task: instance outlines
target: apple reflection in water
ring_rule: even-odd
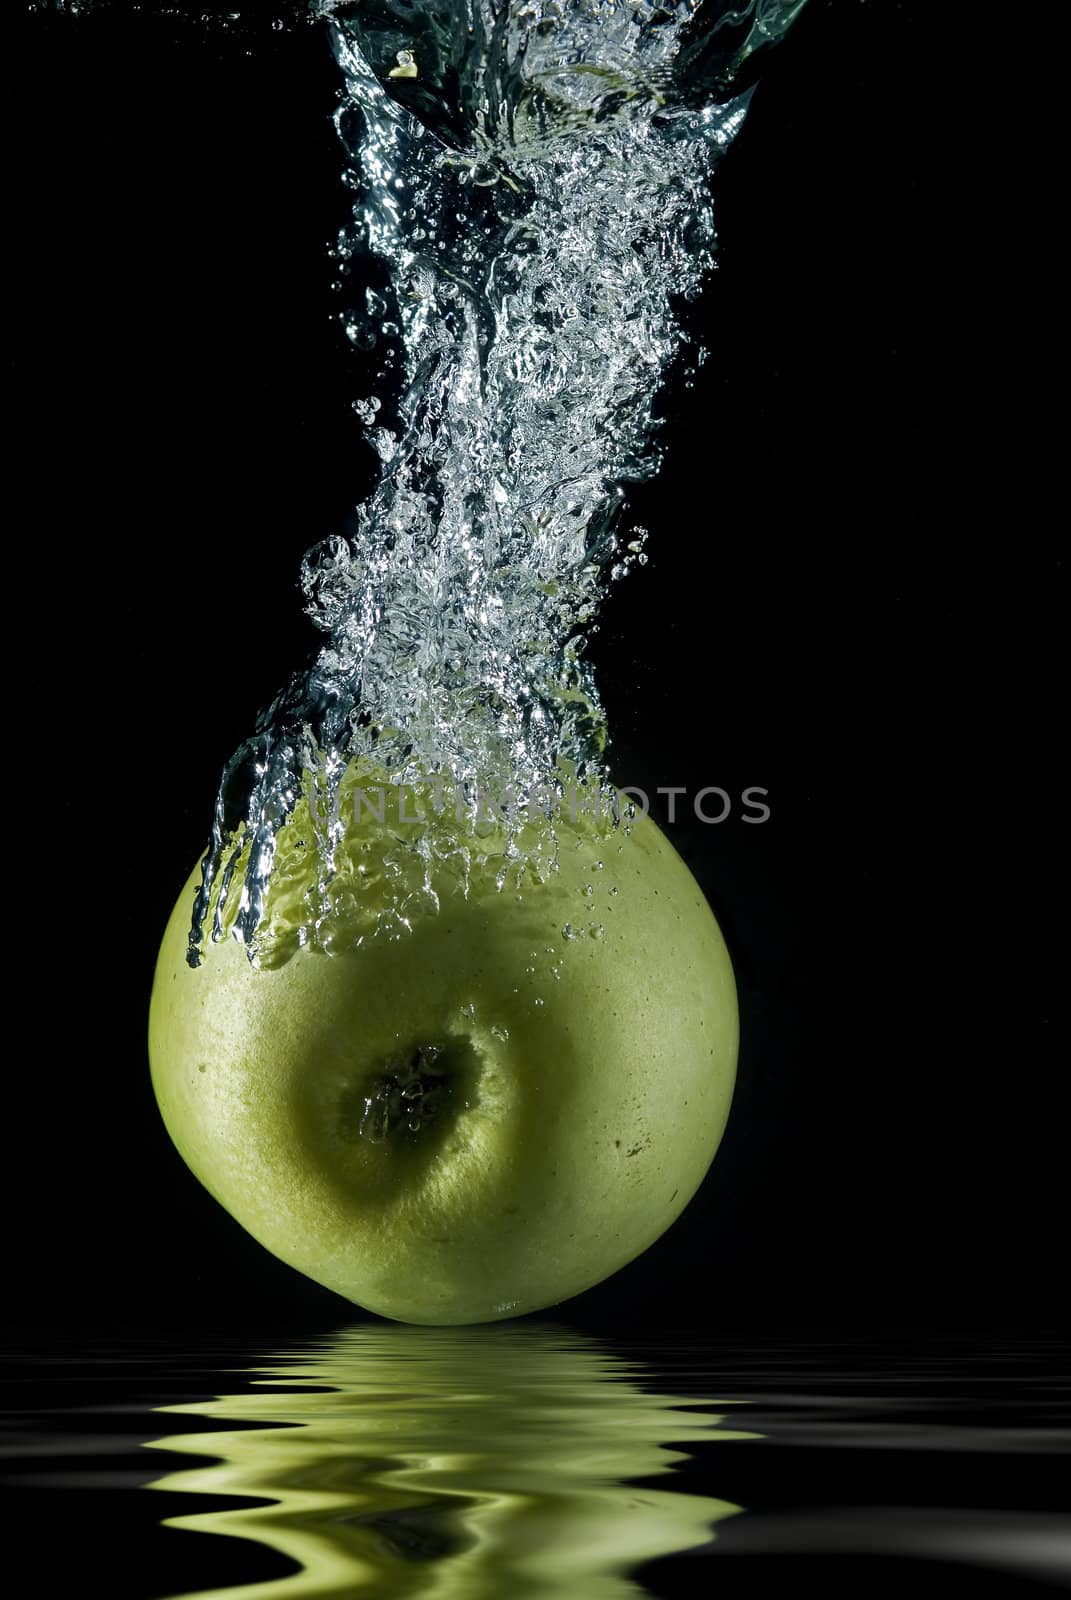
[[[148,1487],[177,1493],[256,1497],[269,1503],[170,1518],[167,1527],[255,1540],[299,1565],[299,1572],[275,1580],[197,1593],[239,1600],[322,1600],[362,1592],[427,1600],[542,1600],[625,1600],[643,1592],[628,1575],[641,1563],[706,1544],[715,1523],[740,1508],[705,1496],[628,1484],[667,1474],[688,1456],[667,1444],[757,1437],[721,1428],[719,1415],[683,1409],[702,1402],[643,1391],[644,1368],[612,1354],[592,1339],[544,1323],[443,1330],[373,1325],[343,1330],[313,1350],[248,1368],[253,1392],[158,1409],[169,1416],[213,1420],[220,1429],[163,1437],[148,1447],[198,1457],[197,1465],[162,1476]]]

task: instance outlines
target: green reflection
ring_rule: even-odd
[[[301,1572],[279,1580],[196,1592],[235,1599],[292,1600],[363,1593],[428,1600],[623,1600],[646,1592],[626,1575],[641,1562],[707,1542],[713,1523],[741,1508],[704,1496],[627,1485],[629,1480],[665,1475],[688,1456],[666,1444],[757,1435],[724,1431],[716,1414],[678,1409],[705,1402],[641,1391],[644,1367],[611,1354],[595,1340],[547,1324],[438,1329],[387,1324],[355,1327],[335,1335],[319,1349],[249,1368],[260,1392],[159,1408],[160,1412],[260,1427],[171,1435],[148,1447],[220,1460],[169,1473],[148,1487],[178,1492],[262,1497],[270,1503],[170,1518],[166,1526],[254,1539],[301,1564]]]

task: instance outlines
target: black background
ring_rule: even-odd
[[[620,783],[769,788],[770,822],[669,828],[722,920],[738,970],[744,1025],[739,1089],[726,1139],[704,1189],[677,1226],[648,1255],[559,1313],[595,1330],[1042,1329],[1059,1318],[1066,1206],[1056,1105],[1058,960],[1055,644],[1058,565],[1007,478],[1010,446],[991,429],[992,355],[1007,310],[997,293],[976,319],[965,282],[986,245],[950,255],[964,203],[940,170],[942,64],[930,50],[925,6],[814,0],[769,65],[719,180],[721,265],[697,313],[712,354],[689,389],[679,377],[666,394],[665,471],[633,496],[634,516],[650,528],[650,565],[614,592],[595,642]],[[216,28],[105,9],[87,17],[23,16],[8,63],[21,91],[17,152],[19,288],[9,305],[17,420],[8,599],[18,733],[8,780],[13,1051],[9,1060],[7,1284],[15,1322],[44,1328],[311,1327],[352,1320],[353,1309],[273,1260],[204,1194],[169,1145],[153,1104],[143,1039],[156,945],[175,895],[203,845],[219,768],[312,641],[295,584],[303,549],[343,523],[371,468],[350,403],[359,391],[325,252],[347,209],[331,116],[339,79],[322,29]]]

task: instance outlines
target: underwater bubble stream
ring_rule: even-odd
[[[307,553],[302,576],[308,610],[326,637],[314,665],[292,676],[225,769],[192,927],[190,961],[198,962],[204,938],[235,934],[257,956],[280,831],[303,801],[318,870],[300,936],[315,945],[332,922],[333,853],[344,832],[342,786],[357,773],[401,786],[444,780],[474,816],[489,792],[504,800],[508,853],[521,856],[513,810],[576,783],[609,794],[605,720],[584,646],[608,584],[645,558],[642,529],[623,548],[617,527],[627,485],[658,470],[652,407],[662,376],[683,342],[677,307],[698,293],[716,249],[710,176],[745,115],[754,57],[787,29],[803,0],[732,7],[689,0],[665,7],[642,0],[479,0],[444,10],[425,0],[330,7],[327,23],[345,84],[336,120],[355,206],[334,253],[341,273],[364,285],[343,316],[346,337],[380,357],[377,385],[354,402],[381,460],[380,478],[349,536],[331,535]],[[406,843],[429,859],[456,852],[456,807]],[[407,919],[388,905],[382,925],[393,932]]]

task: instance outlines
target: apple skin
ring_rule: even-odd
[[[638,816],[627,830],[600,831],[590,822],[559,826],[559,869],[503,890],[477,873],[463,895],[444,867],[434,882],[440,906],[414,916],[410,932],[321,951],[291,942],[276,965],[256,968],[233,938],[209,946],[203,965],[193,970],[185,958],[196,871],[179,899],[164,936],[151,1000],[149,1039],[154,1088],[165,1124],[180,1153],[204,1185],[249,1232],[279,1258],[353,1302],[398,1321],[443,1325],[489,1322],[553,1305],[603,1280],[649,1247],[679,1215],[703,1180],[725,1128],[735,1074],[739,1021],[731,963],[715,919],[686,866],[653,822]],[[411,1060],[424,1076],[435,1051],[439,1104],[416,1132],[397,1119],[398,1087]],[[365,819],[342,850],[365,878],[369,905],[383,892],[375,877],[396,834]],[[284,912],[302,870],[280,873],[278,901]]]

